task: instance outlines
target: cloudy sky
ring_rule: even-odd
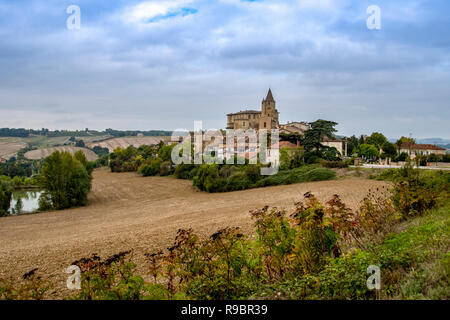
[[[252,108],[257,109],[270,86],[273,91],[281,121],[313,121],[319,118],[337,121],[340,135],[367,134],[378,130],[393,138],[403,135],[419,138],[433,137],[450,138],[450,0],[421,0],[288,0],[284,1],[194,0],[137,1],[133,0],[0,0],[0,127],[14,127],[64,129],[160,129],[193,128],[193,120],[203,120],[205,129],[226,127],[226,113]],[[381,10],[381,30],[368,30],[366,23],[369,5],[378,5]],[[81,29],[67,29],[67,7],[77,5],[81,10]]]

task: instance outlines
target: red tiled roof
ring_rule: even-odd
[[[401,149],[405,149],[428,150],[438,150],[445,151],[446,149],[440,147],[435,145],[427,144],[415,144],[406,142],[402,144]]]

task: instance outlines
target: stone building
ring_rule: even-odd
[[[263,99],[262,104],[261,111],[253,110],[249,110],[241,111],[237,113],[232,113],[227,115],[227,129],[245,129],[243,130],[253,129],[257,130],[261,129],[265,129],[269,130],[279,128],[279,114],[276,108],[276,103],[274,99],[272,93],[270,88],[265,99]]]
[[[414,158],[419,155],[423,156],[427,156],[432,154],[441,155],[445,155],[446,153],[446,149],[440,147],[435,145],[427,144],[418,144],[405,142],[401,145],[400,149],[400,153],[406,153],[412,158]]]
[[[323,138],[322,145],[330,147],[334,147],[341,155],[346,156],[347,156],[347,148],[346,146],[344,151],[344,146],[343,140],[337,139],[331,139],[327,136]]]
[[[280,134],[289,134],[287,135],[294,134],[298,134],[303,135],[306,130],[310,129],[310,124],[305,122],[289,122],[286,124],[280,124]]]

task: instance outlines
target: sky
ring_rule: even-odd
[[[281,122],[298,121],[332,120],[338,123],[338,133],[347,136],[381,132],[390,138],[405,136],[450,139],[450,0],[390,0],[278,0],[163,0],[146,1],[124,0],[0,0],[0,127],[67,129],[173,130],[180,128],[193,129],[195,120],[202,120],[204,129],[225,128],[227,113],[248,109],[258,109],[270,86],[276,100]],[[380,8],[381,29],[369,29],[366,22],[371,15],[367,10],[373,4]],[[66,12],[71,5],[80,7],[80,28],[69,28],[73,11]]]

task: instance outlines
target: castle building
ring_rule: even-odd
[[[237,113],[232,113],[227,115],[227,129],[245,129],[243,130],[253,129],[257,130],[261,129],[265,129],[269,130],[279,128],[279,114],[276,108],[276,103],[273,97],[271,89],[269,89],[268,93],[265,99],[263,99],[262,104],[261,111],[253,110],[249,110],[241,111]]]

